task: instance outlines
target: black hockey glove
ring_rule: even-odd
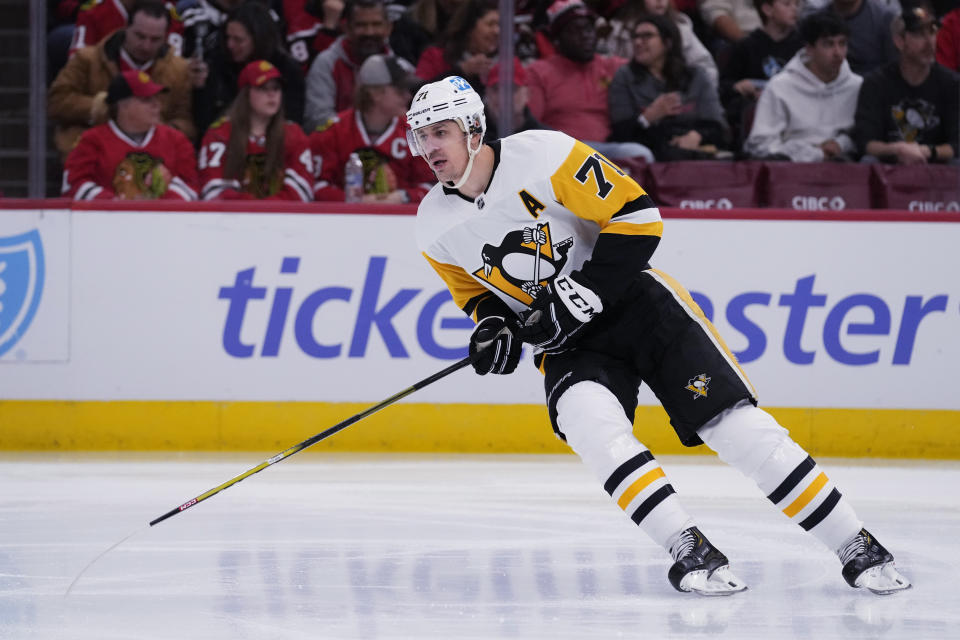
[[[574,337],[585,325],[604,309],[602,303],[595,291],[582,282],[577,282],[572,274],[567,276],[559,276],[539,292],[526,316],[518,335],[521,340],[549,354],[562,352],[572,348],[574,341]]]
[[[484,375],[488,373],[501,374],[510,374],[516,369],[521,355],[522,343],[516,336],[519,326],[519,322],[513,319],[508,320],[497,316],[490,316],[483,319],[475,328],[470,338],[469,353],[473,360],[472,365],[478,375]]]

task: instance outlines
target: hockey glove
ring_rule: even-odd
[[[507,320],[502,317],[490,316],[483,319],[476,327],[470,339],[469,353],[473,360],[472,365],[478,375],[484,375],[488,373],[501,374],[510,374],[516,369],[521,355],[522,343],[516,336],[520,324],[515,320]]]
[[[521,341],[528,343],[546,353],[559,353],[567,350],[573,346],[575,335],[592,319],[603,310],[603,305],[598,295],[588,286],[574,279],[573,275],[558,277],[544,288],[536,297],[518,335]]]

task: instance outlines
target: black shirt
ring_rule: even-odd
[[[793,31],[780,41],[775,41],[761,28],[757,28],[734,45],[729,61],[721,72],[721,81],[728,81],[731,85],[743,79],[755,79],[768,80],[781,70],[803,45],[802,40],[797,31]]]
[[[925,81],[917,86],[911,86],[902,77],[898,63],[889,63],[866,76],[860,90],[855,118],[854,139],[861,152],[865,151],[866,144],[871,141],[892,142],[905,141],[928,145],[952,144],[955,159],[957,155],[960,112],[960,76],[939,64],[935,63]]]

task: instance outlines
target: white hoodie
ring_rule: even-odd
[[[844,152],[849,153],[856,147],[846,132],[853,127],[858,94],[863,78],[851,71],[848,62],[844,59],[837,79],[825,84],[805,64],[809,57],[802,48],[788,63],[782,71],[770,80],[760,97],[749,136],[744,145],[744,150],[749,156],[760,157],[776,154],[784,154],[796,162],[820,162],[825,157],[818,145],[830,139],[836,140]]]

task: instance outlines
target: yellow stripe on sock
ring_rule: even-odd
[[[617,502],[621,509],[625,510],[631,501],[644,489],[657,479],[665,477],[665,473],[661,467],[657,467],[643,475],[626,489]]]
[[[829,478],[822,471],[811,484],[787,507],[782,511],[786,516],[793,517],[803,509],[826,484]]]

